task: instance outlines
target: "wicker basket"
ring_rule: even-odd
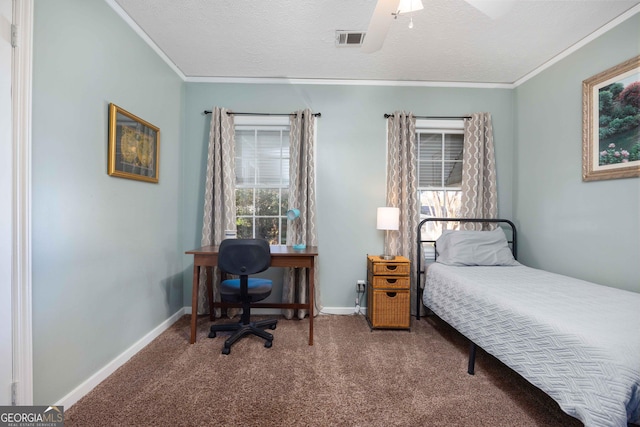
[[[369,275],[368,280],[374,288],[395,289],[409,289],[410,286],[409,277],[385,276],[377,276]]]
[[[372,321],[372,327],[377,328],[410,328],[410,315],[409,311],[410,303],[410,294],[408,290],[399,290],[395,291],[381,290],[373,290],[373,294],[371,300],[373,306],[367,308],[372,311],[370,318]]]
[[[402,261],[404,260],[409,261],[403,257],[397,257],[399,262],[389,261],[384,261],[378,256],[368,256],[368,271],[375,275],[397,275],[408,276],[410,273],[410,263]]]

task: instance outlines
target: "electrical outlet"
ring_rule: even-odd
[[[365,280],[357,280],[356,286],[357,292],[364,293],[366,284]]]

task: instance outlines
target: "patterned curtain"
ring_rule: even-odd
[[[470,218],[497,218],[497,191],[495,161],[491,113],[474,113],[470,119],[465,120],[464,129],[464,146],[462,178],[461,217]],[[473,229],[475,224],[464,224],[464,228]],[[487,229],[488,224],[476,224],[483,229]]]
[[[236,230],[235,177],[235,132],[233,115],[227,114],[227,109],[215,107],[212,113],[210,128],[204,201],[204,209],[201,246],[218,245],[223,239],[225,230]],[[210,312],[206,289],[206,269],[201,269],[198,297],[198,314],[204,314]],[[217,267],[213,267],[213,287],[214,301],[220,301],[219,277]],[[220,309],[216,309],[215,316],[220,317]]]
[[[413,267],[417,263],[416,243],[419,218],[419,204],[417,186],[417,163],[416,120],[412,113],[396,112],[388,118],[387,161],[387,183],[386,200],[387,206],[400,208],[400,222],[399,231],[390,231],[385,253],[398,254],[407,257],[411,262],[411,308],[415,307],[415,299],[417,295],[417,278]]]
[[[288,203],[289,209],[296,208],[300,210],[300,217],[293,221],[288,222],[286,242],[287,246],[304,243],[308,246],[317,246],[316,213],[315,162],[315,118],[311,110],[307,109],[292,114],[290,120],[290,169],[289,198]],[[295,269],[285,269],[282,294],[284,303],[303,303],[308,300],[307,291],[306,274],[300,274],[297,290],[295,284]],[[314,271],[315,276],[314,315],[321,311],[317,262]],[[288,320],[294,316],[294,309],[284,309],[283,314]],[[297,315],[301,320],[307,314],[306,310],[298,310]]]

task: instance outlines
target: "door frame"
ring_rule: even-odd
[[[13,179],[12,218],[12,310],[13,377],[14,385],[14,405],[33,405],[33,353],[32,324],[32,271],[31,242],[31,156],[32,142],[31,138],[32,120],[32,73],[34,0],[12,0],[13,22],[16,32],[16,45],[13,50],[12,67],[12,175]]]

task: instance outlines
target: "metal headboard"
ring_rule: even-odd
[[[510,245],[514,257],[517,261],[517,233],[515,225],[509,220],[505,219],[461,218],[427,218],[419,222],[417,230],[417,260],[416,264],[417,272],[416,276],[417,280],[416,317],[419,321],[422,301],[422,296],[423,290],[421,286],[422,281],[421,276],[426,273],[422,271],[423,255],[422,245],[425,243],[431,243],[435,246],[436,241],[428,239],[422,240],[422,226],[428,222],[447,222],[470,223],[488,223],[505,224],[509,226],[511,230],[511,238],[507,240]],[[437,259],[437,247],[435,256]]]

